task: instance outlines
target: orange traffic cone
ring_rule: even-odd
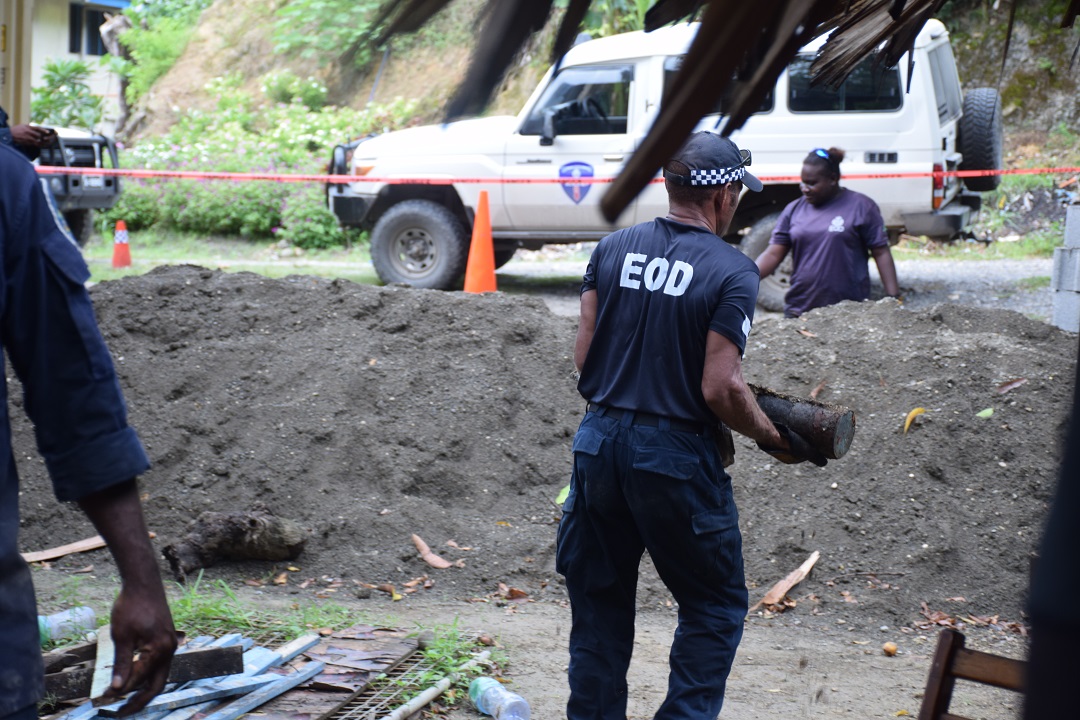
[[[464,291],[471,293],[493,292],[497,290],[496,283],[493,244],[489,208],[488,191],[481,189],[475,215],[473,230],[464,283]]]
[[[117,221],[114,233],[114,249],[112,261],[112,267],[116,268],[131,267],[131,259],[127,228],[124,220]]]

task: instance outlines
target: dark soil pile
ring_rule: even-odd
[[[575,322],[551,314],[540,299],[370,287],[309,277],[276,280],[181,266],[97,286],[92,293],[128,399],[131,417],[155,465],[143,480],[148,521],[162,544],[178,538],[192,519],[204,510],[245,510],[258,503],[310,527],[312,536],[282,592],[325,593],[331,578],[345,580],[337,592],[352,591],[354,582],[403,584],[425,574],[435,583],[425,592],[466,599],[497,594],[500,581],[542,600],[566,597],[554,571],[555,497],[569,479],[571,438],[584,407],[576,392],[571,355]],[[842,610],[855,620],[911,622],[925,600],[932,608],[1020,619],[1029,561],[1055,480],[1076,355],[1076,337],[1014,313],[950,306],[912,312],[889,303],[844,305],[810,313],[800,321],[766,320],[754,329],[744,368],[751,381],[803,396],[825,379],[821,399],[855,408],[858,428],[852,452],[825,468],[780,465],[742,441],[733,473],[742,514],[749,582],[756,588],[772,584],[817,549],[823,554],[814,575],[798,591],[812,609]],[[93,534],[76,510],[56,504],[33,446],[31,429],[18,407],[13,409],[15,443],[23,477],[23,550],[47,548]],[[224,563],[208,571],[211,577],[267,581],[289,563]],[[419,558],[409,538],[416,532],[439,554],[464,566],[434,571]],[[666,595],[654,574],[642,577],[642,604],[664,603]],[[101,553],[59,561],[62,568],[107,561]],[[927,409],[904,435],[904,415],[916,406]],[[1000,395],[998,385],[1019,377],[1027,382]],[[994,407],[989,419],[975,414]]]

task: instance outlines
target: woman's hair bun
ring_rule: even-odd
[[[845,151],[842,149],[834,147],[830,147],[827,151],[831,157],[832,160],[838,165],[844,160],[845,156]]]

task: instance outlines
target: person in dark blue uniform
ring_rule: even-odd
[[[1080,525],[1077,521],[1080,516],[1080,364],[1076,369],[1073,404],[1057,488],[1050,504],[1049,515],[1032,572],[1028,604],[1031,628],[1031,639],[1023,720],[1054,720],[1077,715],[1077,682],[1080,678],[1080,655],[1076,652],[1080,642],[1080,621],[1066,599],[1075,598],[1080,591]]]
[[[116,656],[113,680],[105,696],[117,699],[132,690],[139,690],[124,707],[125,716],[140,709],[164,687],[177,641],[154,553],[148,537],[134,478],[148,468],[148,460],[135,431],[127,425],[126,409],[109,352],[98,329],[85,284],[90,274],[75,243],[28,160],[12,148],[0,143],[0,342],[24,388],[24,406],[35,427],[37,442],[59,500],[77,502],[106,541],[116,561],[122,583],[111,617]],[[0,720],[34,720],[44,688],[39,633],[30,570],[18,552],[19,502],[18,477],[11,447],[6,384],[0,384],[0,575]]]
[[[572,609],[568,720],[626,720],[627,673],[632,652],[638,568],[645,549],[679,605],[679,623],[671,650],[668,694],[655,720],[714,719],[721,711],[726,681],[741,635],[747,604],[738,515],[715,435],[719,422],[753,439],[785,462],[799,462],[813,454],[803,439],[766,419],[741,374],[741,359],[752,323],[759,281],[756,263],[722,240],[745,187],[759,192],[762,183],[747,171],[751,155],[717,134],[696,132],[664,168],[670,211],[667,216],[612,233],[597,244],[584,277],[575,359],[588,409],[573,441],[574,467],[558,535],[557,569],[565,578]]]

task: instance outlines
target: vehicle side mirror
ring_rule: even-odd
[[[555,122],[556,108],[551,107],[544,109],[542,127],[539,143],[542,146],[552,146],[555,136]]]

